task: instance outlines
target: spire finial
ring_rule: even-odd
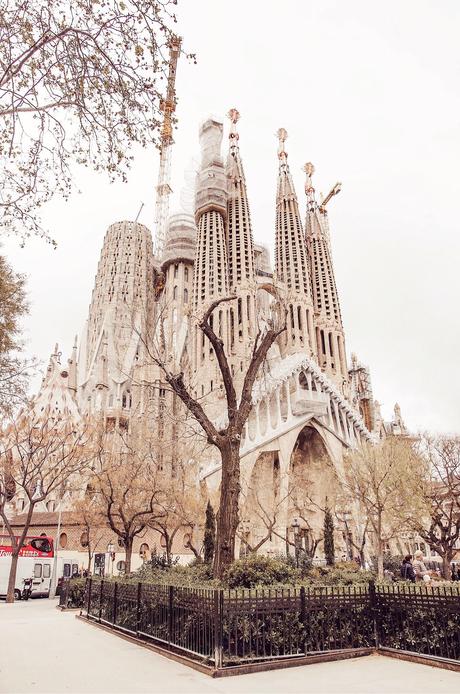
[[[229,138],[238,140],[239,136],[236,130],[236,124],[240,118],[240,112],[235,108],[231,108],[227,115],[231,122],[231,127],[229,135]]]
[[[303,170],[306,174],[305,188],[305,192],[307,196],[309,207],[312,210],[315,205],[315,190],[313,186],[312,180],[312,176],[315,171],[315,166],[310,162],[308,162],[304,165]]]
[[[288,135],[287,131],[283,128],[278,129],[278,130],[276,134],[278,138],[279,141],[278,154],[279,159],[285,159],[287,158],[287,154],[285,150],[284,144],[288,136]]]

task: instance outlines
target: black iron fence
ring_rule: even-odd
[[[340,653],[380,647],[460,661],[460,595],[455,589],[390,586],[357,586],[287,589],[233,590],[189,588],[137,583],[126,583],[89,579],[86,586],[85,609],[87,618],[219,668],[240,664],[305,657],[322,654]]]
[[[458,589],[449,586],[430,587],[409,585],[379,586],[375,589],[377,611],[376,616],[376,627],[379,647],[408,652],[431,657],[460,661],[460,594]]]

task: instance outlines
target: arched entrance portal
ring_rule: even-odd
[[[258,551],[265,553],[272,550],[274,538],[278,516],[282,509],[279,456],[277,451],[269,451],[261,454],[254,465],[240,512],[240,555],[244,556],[249,553]]]
[[[288,514],[287,545],[292,553],[300,548],[311,558],[322,556],[322,543],[324,512],[326,507],[334,508],[337,487],[335,469],[322,438],[316,429],[311,426],[306,426],[300,433],[294,446],[291,456],[288,495]]]

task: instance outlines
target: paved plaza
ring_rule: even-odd
[[[460,674],[448,671],[375,655],[352,660],[332,662],[215,680],[132,643],[75,619],[75,612],[62,613],[55,608],[56,601],[42,599],[8,605],[0,601],[0,694],[35,693],[112,694],[121,693],[192,694],[304,694],[400,694],[442,694],[460,691]]]

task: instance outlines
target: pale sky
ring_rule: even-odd
[[[286,0],[276,2],[269,0],[181,0],[177,15],[186,50],[197,53],[198,66],[180,60],[177,82],[179,128],[173,154],[173,189],[178,192],[191,158],[198,155],[198,124],[210,114],[223,118],[231,106],[240,110],[240,146],[247,179],[255,240],[274,246],[277,131],[282,126],[289,132],[286,146],[303,216],[305,209],[302,166],[308,160],[314,162],[316,191],[326,192],[338,180],[344,189],[329,205],[333,257],[349,356],[354,351],[371,369],[374,394],[388,418],[396,401],[411,430],[460,431],[459,221],[460,181],[460,5],[459,1],[390,0],[384,3],[353,0]],[[25,323],[27,351],[46,361],[57,340],[66,358],[86,318],[103,237],[110,222],[135,218],[142,200],[145,204],[139,220],[152,229],[158,158],[157,151],[140,151],[127,184],[110,185],[104,177],[78,171],[80,192],[68,202],[51,202],[42,213],[58,245],[57,251],[35,239],[22,250],[16,241],[5,241],[4,250],[16,270],[27,273],[31,311]]]

